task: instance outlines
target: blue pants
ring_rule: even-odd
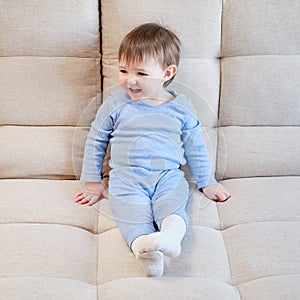
[[[172,214],[180,215],[188,226],[188,218],[185,209],[187,204],[189,193],[189,187],[183,173],[180,169],[175,169],[164,171],[145,172],[144,170],[133,168],[132,169],[120,170],[113,169],[110,173],[109,194],[109,198],[114,218],[129,247],[138,236],[148,234],[155,232],[161,228],[161,224],[164,218]]]

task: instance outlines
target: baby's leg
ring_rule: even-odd
[[[167,256],[172,257],[176,257],[180,255],[181,251],[181,242],[185,234],[186,230],[186,224],[183,218],[175,214],[167,216],[162,222],[160,232],[156,232],[151,234],[139,236],[132,244],[132,249],[136,256],[151,252],[160,251]]]
[[[137,242],[140,252],[156,251],[158,250],[168,257],[176,257],[180,255],[181,251],[181,242],[185,234],[187,228],[188,218],[185,210],[187,203],[189,192],[189,187],[182,171],[177,169],[167,171],[160,179],[156,186],[155,192],[152,198],[154,218],[158,226],[160,231],[141,237]]]
[[[143,268],[147,276],[151,277],[155,277],[162,276],[164,270],[164,266],[163,253],[160,251],[155,250],[153,251],[140,251],[140,245],[139,241],[143,239],[144,236],[148,236],[155,232],[155,227],[154,229],[153,221],[149,223],[141,224],[142,223],[134,224],[130,224],[118,221],[117,222],[118,226],[123,235],[129,247],[131,244],[131,249],[135,256],[137,260]]]
[[[110,202],[114,218],[127,244],[132,250],[137,259],[145,271],[147,276],[162,276],[164,268],[163,254],[159,251],[153,251],[141,253],[134,247],[134,241],[138,239],[138,237],[154,233],[156,230],[153,223],[152,210],[150,200],[143,195],[140,190],[135,188],[133,189],[129,186],[123,185],[120,192],[123,193],[127,196],[122,195],[118,196],[116,189],[120,187],[113,185],[110,191]]]

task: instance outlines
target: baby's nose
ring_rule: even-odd
[[[135,74],[129,74],[127,81],[128,84],[136,84],[137,82],[137,78]]]

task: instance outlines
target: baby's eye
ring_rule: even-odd
[[[149,75],[143,72],[138,72],[137,74],[140,76],[147,76]]]
[[[127,74],[127,71],[123,69],[120,69],[119,72],[123,74]]]

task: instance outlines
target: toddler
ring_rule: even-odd
[[[177,36],[169,29],[158,24],[148,23],[139,26],[126,35],[119,48],[119,82],[120,88],[110,94],[107,100],[102,104],[92,125],[86,141],[81,179],[85,184],[85,189],[73,196],[78,204],[94,205],[102,196],[109,198],[114,218],[126,242],[146,272],[147,276],[162,276],[164,268],[164,256],[177,257],[181,252],[181,242],[187,229],[188,219],[185,211],[189,194],[188,184],[180,167],[187,161],[196,181],[198,188],[209,198],[216,201],[226,201],[231,195],[222,185],[217,183],[213,177],[207,150],[200,132],[200,125],[190,100],[184,95],[166,89],[176,75],[180,57],[180,42]],[[109,195],[101,179],[102,166],[108,143],[111,147],[109,183]]]

